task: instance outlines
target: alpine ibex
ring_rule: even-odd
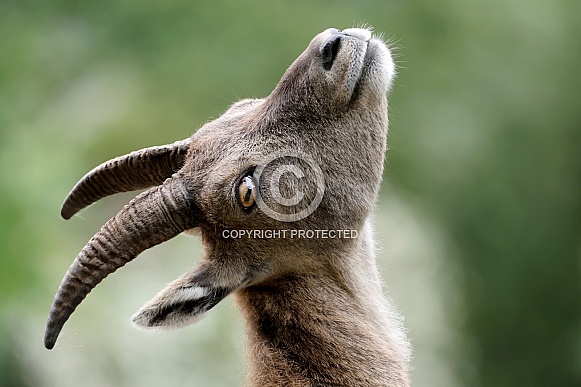
[[[104,197],[119,192],[150,188],[136,197],[101,228],[77,256],[62,281],[50,311],[45,336],[45,346],[52,349],[65,322],[90,291],[107,276],[145,250],[188,230],[201,237],[205,255],[196,269],[175,280],[136,313],[132,322],[143,328],[179,327],[196,321],[226,296],[234,293],[246,321],[250,364],[249,385],[263,386],[408,386],[409,346],[398,314],[384,297],[374,255],[370,214],[378,195],[383,169],[388,124],[387,94],[396,70],[388,47],[368,29],[345,29],[329,29],[317,35],[289,68],[271,94],[263,99],[246,99],[234,104],[220,117],[204,125],[191,138],[174,144],[140,150],[104,163],[87,174],[72,190],[62,206],[62,216],[67,220],[79,210]]]

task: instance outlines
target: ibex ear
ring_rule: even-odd
[[[171,283],[138,311],[132,318],[134,324],[143,329],[168,328],[179,328],[196,322],[206,315],[204,314],[239,286],[228,287],[213,285],[204,272],[197,271],[184,275]]]

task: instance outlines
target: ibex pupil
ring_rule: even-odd
[[[252,189],[248,188],[244,197],[244,202],[248,202],[251,198],[252,194]]]

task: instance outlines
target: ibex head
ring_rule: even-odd
[[[260,234],[234,238],[228,233],[233,230],[360,230],[376,199],[382,175],[387,131],[387,92],[394,74],[394,66],[388,48],[367,29],[328,29],[315,37],[306,49],[288,69],[272,93],[267,98],[243,100],[235,104],[219,118],[206,124],[189,139],[169,145],[145,149],[108,161],[87,174],[73,189],[63,204],[62,216],[67,219],[84,207],[106,196],[119,192],[150,188],[136,197],[101,228],[76,257],[61,283],[50,312],[45,335],[45,346],[52,349],[65,322],[90,291],[108,275],[147,249],[170,239],[187,230],[194,230],[202,239],[204,256],[197,268],[171,283],[132,318],[140,327],[159,327],[180,326],[195,321],[227,295],[245,287],[272,282],[286,274],[329,270],[328,256],[320,251],[349,251],[356,242],[347,238],[292,238],[288,235],[270,238]]]

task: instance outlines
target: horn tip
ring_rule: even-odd
[[[68,206],[64,203],[61,209],[61,217],[66,220],[69,220],[76,212]]]
[[[53,349],[59,336],[61,331],[64,324],[68,318],[68,316],[65,317],[61,316],[59,317],[54,308],[52,308],[46,325],[44,339],[44,344],[45,348],[49,350]]]
[[[54,348],[58,336],[58,332],[52,332],[47,328],[44,339],[44,345],[46,349],[50,350]]]

